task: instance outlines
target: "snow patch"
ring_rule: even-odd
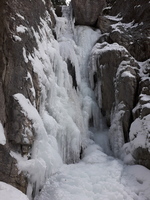
[[[16,14],[20,19],[25,20],[25,19],[21,14],[17,13]]]
[[[28,30],[27,27],[23,26],[24,25],[19,25],[19,27],[18,25],[16,29],[18,33],[24,33]]]
[[[121,75],[121,77],[127,77],[134,78],[136,77],[132,75],[130,71],[124,71]]]
[[[19,42],[23,40],[18,36],[17,35],[13,35],[13,39],[16,41],[20,41]]]
[[[26,50],[23,46],[23,55],[25,63],[28,63],[28,59],[26,54]]]
[[[3,126],[1,122],[0,123],[0,143],[1,145],[5,145],[6,143],[6,139]]]
[[[10,185],[3,182],[0,182],[0,196],[1,200],[29,200],[25,194],[24,194],[20,191],[14,187]]]

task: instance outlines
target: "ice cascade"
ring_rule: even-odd
[[[22,113],[32,122],[35,139],[31,154],[31,160],[26,156],[22,156],[11,151],[11,155],[17,159],[19,171],[23,171],[27,174],[29,182],[27,192],[28,198],[38,200],[74,200],[78,199],[83,200],[142,200],[147,200],[150,195],[149,189],[150,183],[150,171],[141,166],[126,166],[120,161],[104,153],[111,155],[106,129],[98,107],[94,93],[90,87],[89,79],[91,79],[89,72],[89,61],[91,50],[101,35],[101,32],[85,26],[74,26],[70,7],[63,6],[63,17],[56,17],[55,38],[49,25],[50,17],[47,11],[47,15],[43,20],[41,17],[41,25],[37,31],[32,27],[33,34],[36,39],[37,46],[31,54],[23,47],[24,62],[31,62],[33,67],[34,73],[38,75],[41,92],[40,106],[39,113],[35,107],[35,101],[33,104],[20,93],[14,95],[14,99],[18,102],[22,109]],[[3,131],[3,127],[1,127],[1,139],[4,144],[5,141]],[[29,72],[27,75],[30,80],[32,85],[33,81]],[[32,86],[31,91],[35,98],[35,90]],[[97,99],[100,106],[101,99]],[[95,144],[93,140],[97,141],[98,145]]]
[[[32,156],[30,160],[11,151],[11,155],[17,159],[19,170],[27,173],[29,180],[28,190],[27,192],[29,197],[39,192],[43,186],[48,177],[56,173],[63,163],[75,163],[79,161],[81,156],[82,150],[87,146],[90,133],[89,129],[89,125],[95,129],[99,128],[100,121],[99,110],[93,92],[89,87],[88,74],[88,58],[93,46],[101,34],[99,30],[93,30],[92,28],[84,26],[84,27],[79,26],[75,27],[71,16],[71,11],[69,7],[63,7],[63,17],[56,17],[56,27],[55,29],[57,40],[54,37],[51,29],[48,24],[50,17],[48,13],[45,19],[41,19],[41,26],[38,31],[38,32],[32,28],[36,40],[37,46],[32,54],[27,54],[24,47],[23,52],[24,60],[27,64],[29,61],[32,63],[34,71],[38,76],[41,90],[41,95],[40,112],[38,112],[28,99],[27,99],[20,93],[14,95],[15,100],[20,104],[23,113],[32,121],[36,139],[33,146],[31,154]],[[33,87],[32,92],[35,97],[35,91]],[[28,74],[28,78],[32,79],[29,73]]]

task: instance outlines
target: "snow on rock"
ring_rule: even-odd
[[[35,73],[37,73],[39,78],[42,93],[40,113],[44,121],[45,128],[48,133],[53,135],[57,140],[60,153],[64,162],[76,162],[79,158],[81,142],[82,135],[84,135],[83,120],[80,104],[76,91],[72,87],[72,81],[68,71],[66,62],[63,59],[60,54],[60,48],[59,44],[53,37],[51,30],[48,26],[47,22],[41,19],[41,23],[43,26],[43,28],[39,29],[39,33],[33,30],[37,43],[38,47],[33,54],[28,56],[28,58],[31,62],[34,68]],[[50,126],[54,128],[53,121],[56,125],[54,129],[49,128]]]
[[[123,146],[124,152],[124,161],[130,164],[131,162],[132,164],[134,160],[131,155],[131,160],[126,159],[128,158],[129,154],[133,155],[133,153],[135,153],[138,148],[147,149],[150,153],[150,136],[149,132],[150,128],[149,119],[150,121],[150,115],[148,115],[141,119],[139,118],[135,119],[131,125],[130,131],[129,133],[130,139],[130,143],[128,143]]]
[[[134,78],[136,77],[132,75],[130,71],[124,71],[121,76],[122,77],[127,77]]]
[[[19,27],[18,25],[16,29],[18,33],[24,33],[28,30],[27,27],[23,26],[24,25],[19,25]]]
[[[5,145],[6,143],[6,139],[3,126],[1,122],[0,123],[0,143],[1,145]]]
[[[123,171],[122,175],[123,178],[121,182],[126,185],[126,186],[130,188],[132,187],[134,191],[138,194],[140,200],[149,200],[150,198],[150,189],[149,191],[150,183],[150,170],[149,170],[143,166],[139,165],[135,165],[131,166],[127,165],[126,167],[125,165],[124,172]]]
[[[28,160],[22,160],[17,157],[16,158],[18,162],[18,167],[20,171],[23,171],[28,172],[30,180],[32,184],[36,183],[36,193],[43,184],[47,177],[56,172],[58,169],[62,164],[62,160],[58,152],[58,148],[56,140],[53,136],[50,135],[48,136],[42,120],[39,114],[35,108],[30,102],[30,101],[23,96],[24,95],[17,93],[19,94],[14,95],[14,97],[19,103],[22,108],[22,111],[27,118],[31,120],[33,124],[36,140],[35,140],[32,152],[32,159]]]
[[[33,123],[33,132],[35,136],[35,140],[32,148],[30,160],[22,159],[15,155],[18,162],[17,165],[20,171],[26,172],[29,179],[28,191],[27,192],[30,198],[33,190],[37,194],[44,184],[47,178],[56,173],[63,164],[63,163],[74,163],[80,160],[81,149],[86,147],[87,143],[87,137],[89,121],[93,117],[93,122],[99,126],[99,110],[94,98],[94,95],[88,84],[88,74],[84,64],[88,65],[88,61],[87,57],[94,44],[99,37],[100,33],[99,31],[95,31],[88,27],[78,28],[76,30],[68,29],[68,24],[67,20],[62,18],[57,20],[56,33],[59,41],[55,40],[49,25],[50,17],[48,13],[45,19],[41,19],[41,25],[36,31],[32,26],[31,28],[37,44],[37,48],[35,48],[31,55],[24,46],[23,53],[24,61],[32,64],[34,73],[38,75],[40,90],[41,88],[41,93],[40,106],[38,112],[34,103],[32,104],[26,97],[19,93],[14,95],[14,99],[18,102],[22,109],[22,114]],[[68,72],[67,59],[74,65],[77,79],[77,91],[72,85],[72,78]],[[74,31],[81,37],[79,41],[74,40]],[[28,73],[26,78],[30,79],[32,85],[31,75]],[[33,98],[35,95],[35,91],[33,87],[32,90]],[[83,77],[81,82],[81,71]],[[89,43],[85,43],[85,41],[89,41]]]
[[[13,39],[16,41],[20,41],[19,42],[23,40],[18,36],[17,35],[13,35]]]
[[[20,15],[22,14],[17,13],[16,14],[20,19],[25,20],[24,16]]]
[[[28,200],[27,196],[17,189],[10,185],[3,182],[0,182],[0,199],[3,200]]]

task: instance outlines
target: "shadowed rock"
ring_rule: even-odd
[[[73,13],[74,13],[75,20],[75,24],[78,25],[96,26],[96,25],[98,18],[102,13],[103,8],[106,6],[106,1],[104,0],[72,0]]]

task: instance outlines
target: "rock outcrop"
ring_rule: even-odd
[[[32,53],[35,46],[36,48],[36,40],[33,34],[33,29],[38,30],[40,26],[40,18],[45,17],[45,13],[48,12],[52,20],[49,24],[50,28],[54,26],[55,22],[53,13],[51,9],[51,1],[46,0],[46,1],[32,1],[16,0],[6,1],[2,0],[0,3],[0,19],[1,17],[0,26],[0,66],[0,121],[3,127],[6,138],[6,144],[4,145],[0,144],[0,181],[3,181],[12,185],[24,192],[26,192],[27,184],[27,178],[23,173],[19,173],[16,163],[15,154],[12,152],[17,152],[22,155],[27,155],[28,159],[30,159],[30,153],[31,149],[34,139],[34,133],[31,120],[23,113],[21,107],[15,99],[13,95],[17,93],[20,93],[30,100],[31,103],[39,110],[40,92],[40,88],[38,78],[36,74],[33,70],[31,63],[27,62],[26,53]],[[35,88],[35,93],[31,92],[33,87]]]
[[[115,26],[112,26],[112,30],[110,36],[113,42],[116,42],[126,47],[133,57],[134,57],[139,61],[144,61],[150,58],[150,37],[149,39],[150,31],[150,26],[149,22],[150,16],[150,5],[148,1],[144,1],[140,0],[137,1],[131,0],[129,5],[125,0],[121,1],[121,2],[117,0],[113,5],[110,12],[110,15],[116,16],[120,17],[120,23]],[[117,30],[114,30],[115,29],[117,25]]]
[[[112,149],[115,155],[119,157],[123,155],[123,159],[128,163],[138,163],[150,168],[149,161],[150,157],[149,138],[149,131],[150,129],[148,124],[150,113],[149,71],[150,65],[149,59],[150,55],[150,4],[146,1],[136,1],[132,0],[129,2],[125,0],[120,2],[119,0],[113,1],[107,1],[109,6],[104,11],[107,16],[102,16],[103,20],[98,25],[102,32],[104,33],[99,40],[99,44],[96,44],[93,50],[91,58],[91,65],[90,78],[92,87],[95,91],[102,113],[106,118],[107,124],[109,128],[110,141]]]
[[[106,1],[104,0],[93,0],[95,1],[89,0],[72,0],[73,13],[74,13],[75,20],[75,24],[78,25],[96,26],[97,21],[99,16],[102,15],[102,11],[103,9],[106,5]]]
[[[112,132],[111,142],[112,146],[115,144],[115,146],[119,145],[116,150],[114,146],[113,149],[116,156],[118,153],[119,147],[129,140],[129,130],[132,119],[132,109],[134,108],[137,89],[138,76],[137,71],[138,67],[138,63],[134,59],[123,46],[118,45],[117,43],[111,44],[105,42],[101,44],[96,44],[92,52],[91,63],[92,73],[90,73],[91,78],[91,86],[92,84],[94,89],[103,115],[105,116],[108,127],[110,127],[110,132]],[[119,138],[119,135],[114,136],[114,134],[120,134],[122,138],[122,144],[116,143],[115,139]],[[120,132],[118,132],[114,129],[119,129],[112,124],[117,123],[114,120],[120,123]],[[120,115],[117,114],[121,111]]]

